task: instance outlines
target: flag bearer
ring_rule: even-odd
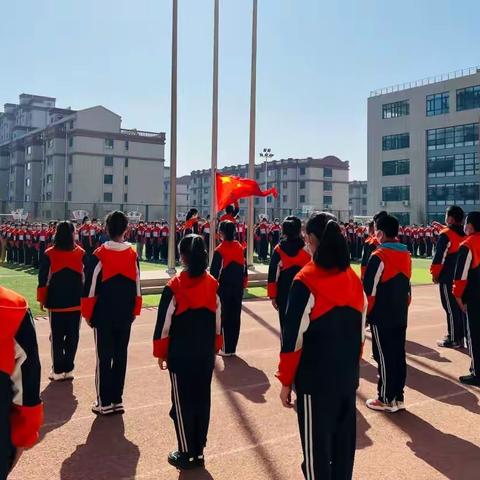
[[[224,339],[224,344],[220,355],[225,356],[235,356],[240,330],[241,310],[242,306],[243,292],[247,285],[247,267],[245,257],[245,251],[242,245],[234,239],[236,231],[234,222],[225,221],[220,224],[219,232],[222,242],[215,250],[212,260],[210,271],[211,275],[219,281],[219,295],[222,305],[222,331]]]
[[[50,319],[52,352],[52,368],[49,378],[53,381],[69,380],[73,379],[74,363],[79,339],[80,319],[80,304],[83,286],[84,264],[85,251],[74,242],[74,225],[68,221],[58,223],[55,238],[54,245],[46,250],[41,262],[38,277],[37,301],[39,301],[41,310],[48,309]]]
[[[86,273],[86,280],[82,302],[82,315],[94,331],[97,356],[96,378],[97,400],[92,410],[95,414],[104,415],[124,412],[122,397],[126,372],[128,347],[132,322],[140,313],[142,302],[140,286],[140,274],[137,254],[129,243],[123,242],[128,225],[128,220],[124,213],[116,211],[107,216],[106,225],[110,239],[95,251]]]
[[[328,213],[314,213],[307,223],[306,231],[310,248],[313,252],[313,260],[303,267],[294,280],[290,291],[277,376],[283,385],[280,397],[284,407],[293,409],[292,392],[294,384],[297,400],[297,412],[304,456],[302,470],[306,479],[328,479],[351,480],[353,470],[356,436],[356,393],[359,383],[359,367],[364,334],[366,301],[361,282],[350,266],[349,252],[346,240],[333,216]]]
[[[368,263],[363,281],[364,289],[368,299],[368,321],[371,326],[373,341],[373,349],[374,357],[378,364],[379,379],[378,384],[378,398],[367,400],[366,404],[369,409],[393,413],[404,409],[404,389],[406,378],[406,359],[405,348],[408,311],[410,300],[411,256],[406,246],[397,241],[399,225],[398,220],[389,214],[380,218],[376,223],[376,235],[380,244],[372,254]]]
[[[168,369],[170,374],[172,405],[170,415],[174,422],[178,443],[178,450],[171,452],[168,457],[168,463],[180,469],[191,469],[204,466],[204,449],[206,445],[210,416],[211,392],[211,382],[215,359],[215,353],[222,346],[220,302],[217,292],[218,282],[206,270],[208,263],[208,257],[204,241],[200,235],[188,235],[181,240],[179,248],[182,263],[185,265],[185,270],[171,279],[163,291],[159,307],[153,342],[153,352],[162,370]]]
[[[465,226],[465,230],[468,236],[460,245],[457,258],[453,289],[453,293],[461,310],[466,313],[466,335],[471,359],[470,374],[459,377],[460,382],[469,385],[480,386],[480,269],[480,212],[472,212],[467,215]]]

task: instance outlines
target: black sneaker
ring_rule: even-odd
[[[124,408],[123,403],[113,403],[112,405],[114,413],[119,414],[123,414],[125,413],[125,409]]]
[[[480,386],[480,377],[475,376],[471,374],[469,375],[459,377],[460,382],[463,384],[475,386]]]
[[[203,468],[205,467],[205,459],[203,454],[196,457],[196,462],[198,466],[198,467]]]
[[[186,454],[178,451],[174,451],[169,453],[168,458],[168,463],[178,469],[183,470],[187,470],[194,469],[199,467],[199,465],[196,458],[190,457]]]
[[[459,349],[460,348],[460,344],[449,339],[445,339],[443,340],[437,341],[437,346],[445,348]]]

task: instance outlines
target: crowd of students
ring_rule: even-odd
[[[411,255],[414,245],[405,244],[397,218],[380,211],[363,231],[361,279],[351,267],[353,243],[349,226],[339,224],[330,213],[315,213],[304,223],[294,215],[269,227],[265,219],[256,226],[258,255],[265,260],[269,255],[268,294],[280,320],[280,359],[276,376],[281,383],[280,400],[285,408],[296,408],[304,458],[302,468],[305,478],[352,479],[356,433],[356,394],[367,323],[371,331],[374,358],[378,365],[378,391],[365,404],[372,410],[394,413],[405,409],[404,389],[407,371],[405,346],[410,300]],[[153,338],[153,354],[162,370],[169,371],[172,396],[171,415],[179,447],[168,455],[168,462],[181,470],[203,467],[210,418],[211,384],[216,353],[225,357],[235,355],[240,332],[242,296],[247,280],[244,239],[239,234],[235,206],[230,206],[221,220],[218,232],[201,231],[198,212],[188,212],[177,251],[185,270],[170,279],[161,296]],[[123,395],[130,334],[133,322],[141,309],[139,250],[124,240],[128,237],[143,245],[140,225],[130,229],[125,214],[113,211],[104,222],[108,240],[95,244],[94,221],[77,231],[70,222],[59,222],[39,258],[38,302],[49,311],[52,348],[51,381],[72,380],[81,316],[93,330],[97,356],[95,382],[96,398],[91,411],[102,416],[124,413]],[[40,364],[32,320],[25,300],[17,294],[0,287],[2,326],[0,333],[0,479],[5,478],[23,450],[34,445],[42,420],[40,393]],[[433,280],[440,285],[440,293],[447,316],[447,335],[438,345],[448,348],[464,348],[465,339],[472,359],[470,374],[459,378],[462,383],[480,386],[480,326],[474,321],[480,306],[480,212],[469,213],[465,219],[460,207],[453,206],[447,210],[445,226],[435,235],[437,247],[431,269]],[[220,235],[210,267],[205,234]],[[269,251],[273,226],[279,239]]]

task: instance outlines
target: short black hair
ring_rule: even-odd
[[[74,225],[69,221],[62,221],[57,225],[55,235],[54,246],[60,250],[69,251],[74,249]]]
[[[381,218],[388,215],[388,212],[386,211],[380,211],[376,213],[373,218],[373,222],[374,222],[376,226],[376,224],[380,218]]]
[[[447,217],[451,217],[453,218],[455,222],[459,224],[463,222],[464,216],[464,212],[462,208],[456,205],[454,205],[447,208],[446,215]]]
[[[467,214],[466,220],[466,224],[471,224],[476,232],[480,232],[480,213],[479,211],[475,211]]]
[[[114,211],[109,214],[106,219],[106,227],[109,237],[112,239],[116,238],[125,233],[128,227],[128,219],[124,213],[120,211]]]
[[[282,234],[289,240],[297,239],[300,235],[302,226],[301,221],[298,217],[294,216],[287,216],[284,220],[282,224]]]
[[[236,228],[235,224],[231,221],[226,220],[228,221],[222,221],[220,225],[219,230],[224,236],[225,240],[229,241],[233,241],[235,236]]]
[[[234,213],[235,209],[234,205],[230,204],[231,205],[227,205],[225,209],[226,213],[231,215],[232,214]]]
[[[378,219],[376,223],[376,228],[381,231],[389,238],[394,238],[398,236],[399,227],[399,223],[397,218],[391,215],[387,214]]]

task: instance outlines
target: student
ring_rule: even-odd
[[[380,244],[372,254],[368,263],[363,281],[364,289],[368,299],[368,321],[371,326],[373,341],[373,355],[378,364],[379,379],[378,384],[378,399],[368,399],[366,404],[369,409],[392,413],[405,409],[404,402],[404,389],[406,377],[406,359],[405,348],[408,311],[410,300],[411,256],[406,246],[397,241],[399,225],[398,220],[389,214],[380,218],[376,223],[376,235]]]
[[[234,239],[236,231],[235,224],[229,221],[225,221],[220,224],[219,231],[222,242],[215,250],[213,256],[210,271],[211,275],[219,281],[219,295],[222,305],[222,332],[224,339],[224,343],[223,348],[219,355],[224,356],[235,356],[240,330],[242,301],[243,297],[243,292],[247,285],[248,279],[247,267],[245,257],[245,251],[242,245]]]
[[[471,359],[470,374],[459,377],[461,383],[469,385],[480,386],[480,322],[478,321],[480,317],[480,212],[472,212],[467,215],[465,226],[465,231],[468,236],[460,245],[457,257],[453,289],[453,293],[459,306],[460,310],[466,313],[466,335]]]
[[[179,247],[181,261],[185,266],[185,270],[170,280],[162,293],[154,335],[153,352],[162,370],[169,369],[172,389],[172,406],[170,415],[174,422],[178,443],[178,450],[169,453],[168,462],[179,469],[190,469],[204,466],[204,449],[206,445],[210,414],[212,372],[214,367],[215,354],[222,346],[220,302],[217,292],[218,282],[207,272],[208,258],[204,241],[200,235],[188,235],[181,240]]]
[[[4,480],[21,456],[23,449],[32,447],[39,438],[39,431],[43,421],[43,409],[40,397],[40,377],[41,369],[34,323],[26,301],[22,296],[10,290],[0,287],[0,479]]]
[[[96,250],[87,270],[82,307],[82,315],[93,329],[94,333],[97,355],[96,380],[97,400],[92,410],[95,414],[104,415],[124,412],[122,397],[123,393],[127,362],[127,354],[132,322],[140,314],[142,302],[140,286],[140,273],[137,254],[131,245],[123,240],[128,226],[128,220],[124,213],[116,211],[109,214],[106,220],[106,227],[111,239]]]
[[[307,220],[306,231],[309,245],[314,259],[303,267],[294,280],[290,290],[277,377],[283,385],[280,396],[283,407],[292,408],[292,388],[295,384],[298,420],[304,456],[302,470],[306,479],[351,479],[355,453],[356,431],[356,390],[359,384],[359,366],[364,336],[366,301],[361,282],[350,266],[348,245],[335,218],[330,213],[315,213]]]
[[[258,260],[261,262],[266,262],[268,255],[268,237],[269,227],[267,219],[263,216],[256,230],[256,234],[258,237]]]
[[[46,250],[41,262],[38,277],[37,299],[43,312],[46,307],[49,313],[51,332],[51,340],[52,368],[49,379],[53,381],[68,380],[73,379],[74,361],[78,345],[81,314],[80,304],[83,286],[84,262],[85,251],[74,243],[74,225],[68,221],[58,223],[53,247]]]
[[[137,255],[140,260],[142,260],[144,247],[145,243],[145,229],[146,231],[145,225],[143,221],[140,221],[136,229],[135,235],[136,249]]]
[[[465,236],[463,229],[464,212],[461,207],[456,206],[452,206],[447,209],[445,221],[448,227],[442,229],[438,237],[435,254],[431,266],[430,271],[432,275],[433,282],[439,285],[440,295],[442,305],[446,313],[447,321],[447,334],[444,339],[437,342],[437,346],[448,348],[459,348],[464,345],[464,316],[458,305],[452,292],[455,267],[459,247]]]
[[[268,295],[272,302],[273,307],[278,311],[280,323],[280,328],[281,336],[283,331],[289,291],[294,278],[301,269],[304,266],[311,261],[311,256],[305,249],[305,243],[301,236],[301,231],[302,227],[300,219],[294,216],[287,216],[282,224],[282,234],[284,238],[274,249],[270,262],[268,274]]]
[[[363,251],[361,262],[361,277],[363,281],[363,279],[367,265],[372,253],[378,247],[379,243],[375,235],[375,222],[371,221],[368,225],[368,236],[364,242]]]
[[[196,208],[192,208],[187,212],[185,223],[183,227],[183,235],[185,236],[191,234],[198,234],[199,232],[198,215],[198,211]]]
[[[223,222],[224,221],[229,221],[235,223],[237,222],[237,218],[239,211],[239,206],[237,202],[233,203],[235,204],[229,205],[225,208],[225,213],[224,215],[220,217],[219,224]]]
[[[280,225],[280,222],[278,218],[276,218],[273,224],[270,228],[269,234],[270,246],[270,256],[272,255],[275,248],[279,243],[280,241],[280,234],[282,229]]]

